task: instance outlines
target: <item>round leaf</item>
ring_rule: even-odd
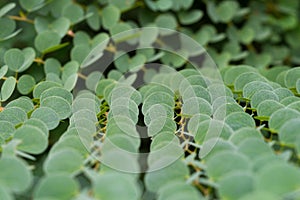
[[[21,76],[18,81],[17,88],[20,93],[24,95],[29,94],[33,89],[36,83],[34,78],[31,75],[25,74]]]
[[[14,138],[22,140],[20,145],[18,145],[18,149],[31,154],[39,154],[41,153],[47,148],[48,144],[48,139],[46,135],[40,129],[33,126],[27,125],[21,126],[23,127],[18,128],[14,134]]]
[[[32,180],[32,176],[30,172],[24,162],[15,157],[2,157],[0,160],[0,168],[2,169],[0,172],[0,183],[6,187],[10,190],[14,192],[23,192],[27,189],[28,189],[31,184]]]
[[[79,187],[77,182],[69,176],[65,175],[53,174],[53,175],[45,177],[41,180],[35,189],[34,196],[36,198],[51,198],[55,199],[68,200],[73,198],[78,191]]]
[[[60,120],[61,119],[65,119],[71,115],[71,106],[69,102],[63,98],[58,96],[52,96],[42,99],[41,100],[41,107],[47,107],[53,109],[56,113]]]
[[[47,126],[49,131],[55,128],[59,125],[59,118],[55,111],[53,109],[46,107],[41,107],[37,109],[32,113],[31,118],[36,118],[42,120]]]

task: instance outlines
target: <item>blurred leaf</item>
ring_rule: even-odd
[[[174,29],[172,30],[176,29],[177,25],[177,23],[176,19],[173,15],[169,14],[162,14],[158,16],[155,20],[155,24],[159,27],[169,29]]]
[[[278,164],[269,166],[265,168],[259,173],[257,175],[257,184],[256,186],[258,190],[273,193],[271,194],[282,195],[295,191],[299,188],[300,184],[300,173],[298,169],[293,166],[286,163],[280,163]]]
[[[70,4],[66,6],[65,6],[62,11],[62,15],[68,19],[70,20],[71,24],[75,24],[81,21],[84,17],[84,12],[82,8],[79,5],[75,4]]]
[[[227,23],[231,21],[235,15],[237,11],[239,8],[239,4],[237,2],[233,1],[222,1],[221,3],[217,5],[216,9],[214,14],[218,17],[218,21],[225,23]]]
[[[61,174],[61,175],[57,174],[53,174],[55,175],[48,176],[41,179],[34,191],[34,198],[50,198],[57,199],[66,200],[70,199],[75,196],[79,189],[79,186],[77,182],[69,176]]]
[[[105,29],[109,29],[115,25],[116,25],[119,20],[120,20],[120,16],[121,14],[119,9],[113,5],[109,4],[111,5],[106,6],[102,11],[102,22],[103,26]]]
[[[200,10],[189,10],[191,11],[180,12],[178,15],[180,23],[184,25],[187,25],[195,23],[201,19],[203,15],[203,12]]]
[[[230,174],[229,174],[221,180],[220,179],[219,185],[219,189],[220,197],[224,199],[238,199],[255,190],[255,179],[251,173],[240,172],[238,171]]]
[[[138,187],[137,185],[131,177],[125,174],[117,173],[105,173],[107,174],[102,174],[94,178],[94,183],[93,190],[97,198],[102,199],[119,200],[121,195],[123,200],[136,200],[140,199],[141,192]],[[117,188],[118,188],[118,192],[116,192],[115,188],[110,186],[113,185]]]
[[[207,172],[210,178],[214,180],[215,181],[221,180],[222,178],[228,174],[230,174],[235,171],[242,170],[245,172],[250,171],[250,164],[249,166],[250,161],[248,158],[241,154],[239,154],[235,152],[227,151],[222,151],[224,152],[217,153],[213,156],[207,161]]]
[[[237,130],[244,127],[255,127],[255,122],[251,116],[243,112],[235,112],[226,116],[225,121],[232,129],[236,131]]]
[[[2,169],[0,172],[0,183],[6,188],[14,192],[23,192],[27,189],[28,189],[32,182],[32,178],[33,178],[25,163],[19,159],[15,157],[2,157],[0,160],[0,168]]]
[[[81,168],[83,164],[83,158],[80,153],[72,149],[66,148],[55,152],[49,155],[47,159],[44,163],[44,170],[48,175],[52,175],[56,173],[74,174],[78,172]]]
[[[20,4],[22,7],[23,8],[28,11],[31,12],[36,10],[44,6],[45,5],[44,0],[20,0]]]
[[[9,3],[7,4],[0,9],[0,18],[4,17],[3,16],[14,8],[15,8],[16,4],[14,3]]]
[[[97,7],[93,5],[89,5],[87,8],[87,13],[92,13],[93,15],[91,17],[87,18],[87,22],[90,27],[94,30],[96,31],[100,29],[101,24],[99,12]]]
[[[25,152],[32,154],[39,154],[46,150],[46,149],[48,145],[48,139],[46,135],[39,129],[33,126],[29,125],[24,125],[16,130],[14,134],[14,138],[22,140],[20,145],[18,145],[18,149]]]

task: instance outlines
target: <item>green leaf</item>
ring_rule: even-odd
[[[265,82],[266,80],[266,78],[265,78],[258,73],[252,72],[247,72],[240,74],[235,80],[234,85],[234,89],[237,91],[243,91],[244,86],[249,83],[253,81],[260,81]]]
[[[76,45],[73,49],[72,47],[71,54],[71,59],[78,62],[79,63],[83,63],[83,62],[91,51],[90,47],[89,46],[85,44],[80,44],[82,45]]]
[[[255,179],[253,176],[253,174],[249,173],[242,172],[236,171],[238,172],[232,172],[234,173],[228,175],[221,180],[220,179],[219,185],[219,189],[220,197],[223,199],[239,199],[249,193],[255,190],[255,186],[256,184]]]
[[[138,105],[141,103],[142,99],[141,94],[136,90],[132,87],[127,85],[121,84],[119,84],[115,86],[111,93],[111,95],[109,99],[108,99],[110,104],[111,103],[115,100],[124,97],[132,100]]]
[[[1,113],[0,111],[0,121],[7,121],[11,123],[15,126],[19,124],[24,122],[27,118],[27,114],[26,113],[23,109],[16,107],[5,108]]]
[[[41,120],[36,118],[31,118],[27,120],[26,120],[23,125],[23,126],[27,126],[26,125],[34,127],[40,129],[46,136],[47,139],[49,135],[49,133],[48,128],[46,124]]]
[[[278,96],[279,100],[280,101],[281,101],[286,98],[291,96],[295,96],[294,95],[289,89],[285,88],[278,88],[274,90],[274,93]]]
[[[18,49],[13,48],[7,51],[4,56],[4,60],[7,65],[9,69],[15,72],[20,72],[24,71],[29,68],[33,61],[35,57],[35,51],[30,47],[23,49],[22,51]]]
[[[70,4],[64,7],[62,11],[62,15],[68,19],[70,20],[71,24],[75,24],[81,21],[84,17],[84,12],[82,8],[82,7],[77,4],[72,4],[74,3]]]
[[[239,199],[242,200],[251,200],[256,199],[273,200],[280,200],[280,197],[272,193],[267,192],[263,191],[255,191],[250,193],[246,195],[245,195],[241,198]]]
[[[45,74],[52,73],[56,74],[56,75],[60,76],[61,70],[61,66],[60,62],[56,59],[52,58],[47,58],[49,59],[46,59],[44,66],[44,70]]]
[[[156,119],[159,115],[159,117],[172,118],[174,116],[174,112],[172,108],[171,107],[168,109],[162,105],[158,104],[154,104],[156,105],[150,106],[152,107],[148,109],[150,110],[147,110],[144,116],[144,122],[148,127],[151,122],[151,121]]]
[[[121,14],[119,9],[113,5],[111,4],[107,6],[102,10],[102,22],[103,26],[105,29],[109,29],[113,27],[113,26],[117,24],[117,23],[120,19]]]
[[[88,13],[92,13],[93,15],[91,17],[87,18],[87,24],[95,31],[99,30],[101,25],[101,20],[98,9],[97,7],[93,5],[89,5],[86,12]]]
[[[176,181],[184,181],[184,177],[188,175],[188,169],[186,165],[180,160],[176,160],[176,161],[163,168],[159,168],[159,170],[153,171],[148,172],[145,177],[145,184],[148,189],[149,190],[154,192],[159,190],[162,186],[169,184]],[[158,160],[156,164],[164,164],[160,162],[164,162]],[[155,163],[150,164],[154,166]],[[150,169],[151,171],[151,167],[150,165]]]
[[[68,118],[71,114],[71,106],[69,102],[63,98],[59,96],[50,96],[42,99],[41,97],[41,107],[45,107],[53,109],[59,118],[60,119],[64,119]]]
[[[52,31],[45,31],[43,32],[38,34],[34,41],[34,44],[37,49],[38,50],[43,53],[49,51],[51,48],[56,46],[60,44],[61,39],[60,35],[56,32]]]
[[[2,41],[8,39],[13,36],[19,32],[20,32],[20,30],[14,33],[13,34],[14,29],[15,31],[16,25],[15,21],[8,18],[0,18],[0,26],[3,27],[2,31],[0,33],[0,41]]]
[[[257,115],[260,116],[270,117],[272,114],[273,113],[278,110],[285,107],[283,106],[285,105],[283,105],[277,101],[276,100],[268,99],[266,100],[265,100],[258,104],[257,109]]]
[[[196,131],[194,137],[195,142],[198,144],[202,144],[206,141],[212,138],[219,138],[228,139],[233,132],[233,130],[226,124],[222,121],[217,120],[213,119],[209,119],[199,123],[197,126]]]
[[[42,93],[40,97],[41,102],[44,98],[55,96],[60,97],[64,99],[70,104],[72,104],[73,100],[73,95],[67,90],[61,87],[52,87],[48,89],[47,89],[43,92]]]
[[[0,18],[4,17],[3,16],[14,8],[15,8],[16,4],[14,3],[9,3],[7,4],[0,9]]]
[[[129,176],[125,174],[115,173],[105,173],[107,174],[102,174],[94,178],[94,181],[93,190],[96,198],[101,199],[119,200],[121,196],[123,200],[136,200],[140,199],[141,192],[138,186],[134,180]],[[118,188],[118,192],[116,192],[115,188]],[[112,188],[111,185],[115,185]]]
[[[294,118],[296,119],[291,119],[284,123],[282,127],[281,127],[279,131],[279,135],[280,141],[286,144],[294,144],[298,137],[299,137],[298,130],[299,132],[300,122],[300,118]]]
[[[4,66],[0,68],[0,79],[2,79],[6,74],[8,70],[8,66],[6,65],[4,65]]]
[[[289,88],[296,88],[296,84],[298,79],[299,79],[300,75],[300,69],[298,68],[293,68],[288,70],[284,77],[284,82],[286,87]]]
[[[231,21],[235,15],[237,11],[239,8],[239,4],[237,2],[233,1],[222,1],[217,7],[214,14],[216,14],[219,22],[227,23]]]
[[[296,83],[296,90],[299,95],[300,93],[300,79],[298,79]]]
[[[46,31],[51,31],[55,32],[59,34],[61,38],[66,35],[70,26],[70,20],[64,17],[61,17],[55,20],[56,21],[49,22],[49,20],[45,18],[39,17],[37,17],[36,16],[34,26],[35,24],[35,28],[38,34],[43,32]]]
[[[34,198],[38,199],[39,198],[51,198],[56,199],[67,200],[71,199],[78,193],[79,187],[78,183],[73,179],[69,176],[61,174],[52,174],[54,175],[44,177],[44,178],[40,180],[40,181],[36,187],[34,193]]]
[[[3,186],[0,186],[0,199],[11,200],[13,200],[13,197],[12,194],[9,192],[10,191]]]
[[[177,21],[175,17],[171,14],[169,14],[165,13],[167,14],[162,14],[158,16],[155,20],[155,23],[158,27],[170,29],[176,29],[177,25]]]
[[[272,91],[273,89],[271,85],[265,82],[259,81],[253,81],[251,82],[246,84],[243,88],[243,97],[248,98],[246,99],[251,99],[254,93],[255,93],[260,90],[267,90]]]
[[[189,25],[195,23],[201,19],[203,15],[203,12],[200,10],[188,10],[190,11],[179,12],[178,16],[179,18],[180,23],[184,25]]]
[[[43,81],[39,83],[35,86],[35,87],[33,91],[33,97],[39,99],[42,93],[46,90],[53,87],[60,87],[61,85],[57,83],[48,81]]]
[[[200,85],[189,85],[184,91],[182,94],[182,98],[183,102],[187,101],[189,99],[194,97],[198,97],[203,99],[207,101],[207,102],[211,102],[211,96],[207,89]]]
[[[45,5],[44,0],[20,0],[20,4],[22,7],[23,8],[28,11],[31,12],[40,8],[44,6]]]
[[[229,140],[236,145],[238,145],[245,140],[249,138],[257,138],[262,140],[263,138],[261,133],[257,129],[248,127],[244,127],[236,131],[230,136]]]
[[[269,124],[269,128],[274,132],[278,132],[282,126],[283,126],[285,122],[291,119],[298,118],[300,117],[300,113],[297,111],[287,108],[283,108],[274,112],[270,117]]]
[[[257,182],[256,186],[258,190],[272,193],[279,196],[284,195],[288,193],[295,192],[300,186],[300,174],[299,169],[293,166],[286,163],[279,163],[274,165],[270,165],[264,168],[261,172],[257,174]]]
[[[145,114],[153,105],[158,104],[162,105],[168,109],[168,107],[173,107],[175,103],[174,100],[173,96],[169,95],[168,93],[162,92],[158,91],[160,92],[155,92],[149,95],[144,101],[142,108],[142,113]]]
[[[251,159],[254,159],[258,155],[262,155],[266,154],[269,155],[273,154],[273,152],[270,146],[262,140],[260,138],[256,138],[252,137],[244,140],[240,143],[238,147],[238,151],[242,153]],[[256,148],[253,148],[254,147]]]
[[[14,91],[16,84],[16,80],[15,78],[11,76],[12,77],[8,77],[4,82],[1,88],[1,101],[3,102],[9,99]]]
[[[60,139],[52,148],[50,153],[56,153],[56,152],[68,149],[71,149],[79,153],[84,157],[88,156],[90,152],[89,151],[85,145],[85,144],[82,140],[84,139],[79,134],[81,133],[76,133],[75,135],[71,135],[65,134]]]
[[[220,106],[218,106],[218,107],[213,114],[213,116],[215,119],[222,120],[228,115],[231,113],[238,112],[242,112],[244,111],[242,107],[238,104],[235,102],[233,103],[227,103]]]
[[[239,66],[231,67],[226,71],[223,78],[226,85],[233,85],[237,77],[242,74],[248,72],[256,72],[256,69],[250,66],[246,65],[237,65]]]
[[[161,132],[161,133],[152,138],[151,147],[150,145],[150,150],[153,152],[160,149],[164,149],[165,150],[164,148],[172,142],[176,145],[179,146],[180,142],[178,138],[174,133],[167,131],[163,132]]]
[[[17,88],[20,93],[24,95],[29,94],[33,89],[36,83],[35,79],[31,75],[25,74],[23,75],[19,78],[17,85]]]
[[[281,101],[279,102],[282,104],[286,106],[287,106],[293,103],[300,101],[300,99],[298,97],[292,96],[290,97],[288,97],[284,99]]]
[[[152,137],[156,135],[161,132],[165,131],[169,131],[170,132],[175,133],[177,126],[175,122],[172,118],[167,118],[163,116],[162,117],[158,117],[152,120],[150,123],[148,127],[148,135]]]
[[[50,154],[44,163],[43,167],[46,174],[53,174],[57,173],[74,174],[78,172],[81,168],[83,164],[83,158],[80,153],[72,149],[66,148],[59,151],[53,152],[55,153]]]
[[[36,118],[42,120],[47,126],[49,131],[55,128],[59,125],[59,117],[53,109],[46,107],[40,107],[40,108],[35,109],[31,116],[31,118]]]
[[[0,121],[1,130],[0,131],[0,145],[5,144],[5,140],[6,140],[10,137],[11,137],[13,133],[15,130],[15,128],[13,124],[7,121]]]
[[[232,129],[236,131],[237,130],[244,127],[255,127],[255,122],[251,116],[243,112],[235,112],[226,116],[225,121]]]
[[[238,38],[241,43],[246,44],[246,45],[251,43],[253,40],[255,36],[255,31],[249,26],[245,26],[240,30],[239,30],[238,34]]]
[[[279,99],[277,95],[276,96],[275,92],[267,90],[260,90],[256,92],[255,92],[252,97],[250,103],[252,108],[257,109],[257,108],[260,103],[265,101],[266,100],[272,100],[279,101]]]
[[[71,75],[65,80],[64,84],[64,88],[68,91],[72,91],[76,85],[78,78],[78,77],[77,73]]]
[[[23,125],[23,126],[19,128],[15,131],[14,136],[15,139],[20,139],[22,144],[18,145],[18,149],[25,152],[32,154],[39,154],[46,150],[46,149],[48,145],[48,139],[46,135],[39,129],[33,126],[29,125]]]
[[[197,97],[193,97],[185,101],[182,107],[182,111],[183,115],[190,116],[192,116],[200,113],[201,114],[211,115],[212,113],[212,107],[209,102],[202,98]]]
[[[6,108],[15,107],[21,108],[23,110],[27,113],[34,109],[34,104],[33,104],[31,99],[28,97],[22,96],[24,97],[21,97],[9,102],[6,106]]]
[[[230,151],[222,151],[224,152],[217,153],[208,160],[206,164],[207,164],[207,173],[210,178],[215,181],[217,181],[221,179],[228,174],[229,174],[236,171],[243,171],[245,172],[250,171],[250,160],[246,157],[243,155],[236,152]]]
[[[96,91],[95,90],[97,86],[98,81],[99,82],[102,77],[103,76],[101,72],[97,71],[93,71],[95,72],[90,73],[87,78],[85,84],[88,89],[92,91]]]
[[[32,182],[32,176],[25,163],[19,159],[15,157],[2,157],[0,160],[0,168],[2,169],[0,172],[0,184],[7,188],[7,189],[12,191],[15,192],[23,192],[27,189],[28,189]]]
[[[129,0],[125,2],[126,1],[114,0],[109,0],[109,3],[114,5],[120,9],[122,11],[126,11],[126,10],[131,8],[134,4],[137,1],[135,0]]]
[[[157,199],[160,200],[170,199],[177,200],[184,199],[195,200],[199,200],[203,199],[203,197],[196,189],[196,188],[183,182],[175,182],[164,186],[159,190]]]

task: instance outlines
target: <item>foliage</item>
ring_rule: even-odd
[[[105,199],[144,200],[159,199],[219,199],[236,200],[259,199],[300,199],[300,178],[300,67],[300,12],[299,0],[250,1],[232,0],[89,0],[5,0],[0,3],[0,199],[67,199],[80,200]],[[192,59],[200,55],[204,68],[194,69]],[[171,38],[171,48],[148,48],[165,43],[164,38]],[[90,70],[90,66],[103,57],[108,58],[105,63],[96,64],[100,70]],[[130,52],[120,48],[124,43],[130,46]],[[182,33],[173,38],[171,29]],[[219,67],[213,68],[209,58]],[[135,29],[139,27],[153,27],[150,29]],[[140,79],[144,83],[137,86]]]

